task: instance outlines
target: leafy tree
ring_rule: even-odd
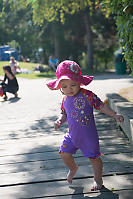
[[[5,24],[1,18],[0,19],[0,45],[3,45],[7,43],[9,39],[9,35],[6,27]]]
[[[11,35],[9,31],[8,26],[7,28],[5,21],[6,15],[4,12],[3,16],[4,14],[4,17],[0,14],[0,45],[8,44],[7,43],[9,39],[10,41],[10,35]],[[3,2],[4,1],[0,0],[0,13],[2,12],[3,6]]]
[[[19,2],[14,0],[3,0],[4,4],[3,9],[4,10],[3,14],[8,13],[6,23],[10,30],[11,29],[10,33],[12,33],[12,38],[17,40],[21,45],[24,56],[28,56],[33,57],[36,55],[36,52],[39,47],[43,48],[43,57],[45,58],[44,62],[46,63],[49,55],[53,54],[57,56],[60,60],[67,58],[72,55],[74,60],[79,61],[83,52],[87,52],[88,56],[88,65],[91,69],[93,65],[93,55],[95,52],[95,60],[98,62],[104,62],[106,67],[108,61],[112,54],[114,49],[113,45],[115,40],[115,36],[110,35],[114,30],[112,30],[113,24],[109,23],[109,26],[107,21],[112,21],[112,18],[106,21],[104,26],[103,21],[105,22],[105,18],[95,7],[99,7],[98,1],[85,0],[81,1],[59,0],[50,1],[46,0],[19,0]],[[33,16],[34,23],[33,25],[32,17]],[[12,9],[14,14],[12,17]],[[105,54],[107,55],[105,58]]]
[[[9,3],[9,2],[0,1],[3,2],[3,6],[4,12],[1,13],[0,18],[1,27],[3,27],[3,32],[2,36],[0,33],[0,43],[2,44],[6,44],[11,42],[15,40],[19,45],[21,48],[22,53],[24,57],[27,57],[34,58],[35,54],[34,50],[35,52],[40,46],[40,41],[38,38],[39,33],[40,31],[40,27],[33,24],[32,17],[32,10],[30,6],[26,7],[20,7],[20,9],[13,9],[12,11],[12,8]]]
[[[101,4],[99,2],[99,6],[101,6],[101,9],[108,15],[111,11],[115,16],[118,32],[120,38],[120,42],[123,47],[125,54],[125,58],[130,67],[132,67],[133,69],[133,1],[131,0],[103,0]],[[108,14],[107,13],[108,11]]]
[[[100,68],[101,67],[105,69],[106,69],[111,66],[112,63],[113,65],[114,58],[113,60],[114,54],[114,50],[115,52],[119,45],[117,32],[116,28],[115,21],[113,18],[113,15],[110,15],[107,19],[100,11],[99,13],[98,9],[96,13],[92,15],[92,29],[94,33],[94,52],[95,68],[96,66]]]
[[[93,41],[92,35],[90,19],[90,16],[93,9],[93,3],[91,3],[95,1],[87,0],[74,0],[76,1],[68,0],[24,0],[26,1],[20,0],[19,3],[17,2],[19,1],[9,0],[8,1],[13,8],[19,9],[21,7],[26,6],[29,4],[31,4],[33,11],[33,18],[34,22],[40,25],[43,24],[44,20],[51,22],[52,21],[57,20],[61,22],[62,23],[64,23],[66,13],[67,14],[71,14],[71,15],[82,10],[84,10],[84,19],[86,30],[87,40],[88,48],[87,46],[88,62],[88,66],[91,68],[93,68],[93,45],[92,39]],[[58,42],[58,34],[56,35],[55,33],[55,43],[57,46]],[[7,1],[5,0],[3,0],[6,5]]]

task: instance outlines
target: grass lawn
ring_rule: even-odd
[[[56,76],[55,72],[51,71],[46,72],[42,73],[43,72],[39,73],[36,73],[33,71],[34,67],[38,66],[38,63],[23,62],[19,62],[19,65],[22,70],[22,68],[24,69],[28,69],[28,71],[32,71],[32,73],[24,74],[25,73],[17,74],[16,75],[17,77],[21,77],[29,79],[47,78],[56,78]],[[82,75],[88,75],[101,74],[105,71],[101,70],[102,71],[89,70],[89,71],[88,73],[88,69],[84,68],[82,68]],[[3,70],[3,66],[5,65],[9,65],[9,62],[7,61],[0,61],[0,76],[3,76],[4,75]],[[43,67],[48,68],[48,65],[43,65]]]
[[[25,69],[29,69],[27,70],[32,72],[31,73],[23,74],[25,73],[17,74],[16,75],[17,77],[21,77],[29,79],[33,79],[44,78],[54,78],[56,77],[55,72],[51,71],[40,73],[36,73],[33,71],[34,67],[38,66],[38,63],[23,62],[19,62],[19,65],[22,70],[22,68]],[[0,76],[3,76],[4,75],[3,68],[4,65],[9,65],[9,62],[7,61],[0,61]],[[44,65],[42,66],[48,68],[48,66],[46,65]]]
[[[21,77],[29,79],[47,78],[56,78],[56,76],[55,72],[51,71],[46,72],[42,73],[36,73],[33,71],[34,67],[38,66],[38,63],[23,62],[19,62],[19,64],[20,68],[29,69],[27,70],[32,71],[32,73],[24,74],[20,73],[22,74],[16,74],[17,77]],[[119,93],[121,96],[125,98],[131,102],[133,102],[133,87],[129,87],[131,88],[125,88],[120,90]],[[0,76],[3,76],[4,75],[3,70],[3,66],[5,65],[9,65],[9,62],[7,61],[0,61]],[[97,74],[97,71],[89,71],[89,75],[92,75]],[[82,74],[88,74],[87,70],[83,69],[82,72]],[[46,65],[42,65],[47,68],[49,67]],[[98,74],[103,73],[98,71]],[[133,71],[132,74],[129,74],[133,76]]]

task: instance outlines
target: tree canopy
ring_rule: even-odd
[[[13,28],[7,32],[12,32],[13,37],[15,37],[22,47],[22,51],[24,50],[26,54],[31,54],[30,49],[37,49],[39,46],[43,48],[44,52],[44,57],[48,57],[49,55],[53,53],[55,47],[59,49],[55,53],[56,56],[56,53],[63,58],[67,58],[71,55],[78,59],[82,58],[82,54],[90,54],[88,60],[92,60],[92,53],[95,57],[94,64],[97,66],[104,62],[105,67],[107,64],[108,60],[113,59],[113,53],[116,47],[117,42],[116,42],[114,21],[109,13],[111,13],[111,10],[102,5],[99,0],[74,0],[76,1],[68,0],[4,0],[0,0],[1,4],[1,8],[4,18],[8,15],[8,19],[10,19],[5,22],[9,25],[14,24]],[[109,17],[106,21],[104,15]],[[105,15],[101,14],[101,9],[104,14]],[[110,2],[106,0],[106,4]],[[10,24],[7,23],[12,20]],[[13,11],[14,17],[12,14]]]
[[[123,47],[126,59],[128,64],[132,67],[133,67],[133,4],[132,0],[104,0],[100,1],[98,0],[94,1],[88,0],[74,0],[76,1],[68,0],[27,0],[27,4],[30,3],[32,4],[33,12],[33,18],[35,22],[41,24],[45,20],[52,21],[56,19],[57,20],[61,20],[59,21],[64,22],[64,19],[65,13],[74,14],[74,13],[87,8],[89,12],[92,12],[94,6],[101,9],[106,16],[107,18],[111,12],[115,15],[116,23],[118,29],[118,33],[120,38],[120,42]]]
[[[18,9],[29,6],[29,5],[32,7],[33,11],[33,18],[35,23],[41,24],[46,20],[50,22],[50,21],[59,20],[63,23],[65,18],[66,17],[64,17],[66,13],[73,14],[87,8],[89,8],[89,11],[92,11],[93,6],[98,4],[98,0],[94,1],[90,0],[74,0],[76,1],[68,0],[18,0],[20,1],[14,0],[3,0],[3,9],[5,9],[7,4],[10,4],[11,7],[17,9]]]

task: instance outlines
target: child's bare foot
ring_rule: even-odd
[[[72,184],[72,180],[78,169],[78,166],[76,167],[72,170],[69,170],[68,174],[67,175],[67,180],[69,184]]]
[[[104,187],[103,185],[103,181],[99,182],[96,182],[94,179],[94,183],[91,189],[91,191],[95,191],[100,190]]]

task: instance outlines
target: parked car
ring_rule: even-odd
[[[10,46],[8,45],[4,45],[6,46],[0,46],[0,61],[9,61],[11,56],[15,58],[15,60],[18,60],[18,54],[16,49],[14,48],[10,48]]]

